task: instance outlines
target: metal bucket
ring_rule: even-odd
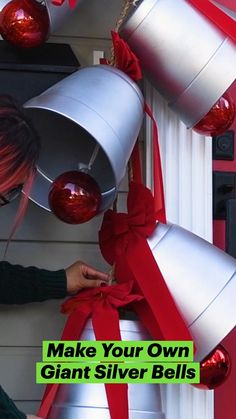
[[[73,384],[65,385],[60,385],[53,405],[50,411],[47,419],[110,419],[110,417],[104,384]],[[161,399],[160,386],[156,384],[128,384],[129,416],[130,419],[165,419],[165,415],[162,411],[162,404]],[[136,321],[124,320],[120,320],[120,327],[122,340],[149,340],[150,338],[146,331],[140,323]],[[81,340],[95,340],[95,338],[91,322],[89,321],[86,326],[82,335]]]
[[[169,225],[158,224],[157,228],[148,241],[150,247],[171,293],[188,326],[196,345],[197,349],[195,360],[201,360],[235,327],[236,321],[236,306],[235,302],[236,288],[236,260],[211,244],[205,240],[186,230],[176,225],[167,224]]]
[[[82,169],[88,164],[97,145],[99,145],[99,151],[89,173],[96,181],[100,188],[102,195],[102,201],[99,211],[102,212],[110,207],[116,196],[119,185],[125,174],[126,166],[141,127],[143,118],[144,101],[140,89],[131,79],[122,72],[108,65],[99,65],[81,69],[53,86],[39,96],[28,101],[24,106],[27,113],[31,118],[41,138],[42,144],[42,149],[39,160],[37,175],[30,195],[30,199],[45,209],[50,211],[48,203],[48,194],[52,181],[59,175],[66,171]]]
[[[201,13],[185,0],[143,0],[137,8],[133,10],[130,16],[121,28],[120,34],[128,43],[140,60],[141,64],[156,88],[168,102],[171,109],[177,113],[182,121],[189,127],[196,125],[208,112],[234,81],[236,77],[236,46],[232,41]]]

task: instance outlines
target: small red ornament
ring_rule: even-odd
[[[205,390],[210,390],[214,389],[224,383],[230,373],[231,369],[231,362],[229,354],[226,350],[222,345],[218,345],[200,364],[200,384],[195,384],[192,386]]]
[[[228,94],[224,94],[211,109],[192,129],[202,135],[215,136],[223,133],[230,127],[234,120],[235,114],[235,105],[233,101]]]
[[[53,183],[49,193],[49,205],[53,213],[61,220],[70,224],[78,224],[86,222],[98,214],[101,201],[101,192],[95,180],[89,175],[80,171],[70,171],[64,173],[57,177]]]
[[[5,5],[0,14],[0,33],[3,39],[15,46],[22,48],[30,48],[39,46],[47,39],[49,32],[49,19],[46,7],[35,0],[13,0]]]

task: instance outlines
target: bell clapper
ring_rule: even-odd
[[[93,151],[92,155],[88,164],[88,170],[90,171],[93,164],[98,154],[100,147],[99,143],[98,145],[97,143]]]
[[[98,154],[100,147],[99,143],[98,145],[97,143],[94,149],[88,164],[80,162],[78,164],[78,170],[87,174],[91,171],[92,166]]]

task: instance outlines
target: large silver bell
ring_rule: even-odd
[[[100,188],[102,195],[102,200],[100,208],[100,212],[109,208],[114,200],[120,183],[125,174],[126,166],[141,127],[143,118],[144,100],[139,88],[129,77],[117,69],[107,65],[102,66],[98,65],[81,69],[53,86],[40,95],[30,100],[24,105],[27,113],[31,118],[41,138],[42,144],[42,149],[39,160],[37,175],[30,196],[32,200],[45,209],[49,211],[48,198],[48,193],[53,180],[59,175],[67,171],[80,169],[85,170],[95,179]]]
[[[120,34],[128,43],[139,59],[154,85],[167,101],[171,109],[177,113],[182,121],[189,127],[196,125],[208,112],[234,81],[236,77],[236,45],[216,26],[186,0],[142,0],[138,7],[134,8],[130,16],[121,28]]]
[[[197,349],[195,360],[201,360],[210,353],[225,336],[235,327],[236,321],[236,306],[235,302],[236,288],[236,260],[211,244],[205,240],[186,230],[176,225],[167,225],[159,224],[148,241],[149,246],[171,293],[188,326],[196,345]]]
[[[65,385],[60,385],[53,405],[50,411],[47,419],[110,419],[109,411],[104,384],[73,384]],[[162,404],[161,399],[160,386],[156,384],[128,384],[129,416],[130,419],[165,419],[165,415],[162,411]],[[120,320],[120,327],[122,340],[149,340],[150,338],[146,331],[139,322],[128,320]],[[82,335],[81,340],[95,340],[95,338],[91,322],[89,321],[86,326]]]

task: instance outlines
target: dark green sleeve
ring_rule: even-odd
[[[0,304],[20,304],[43,301],[49,299],[65,298],[66,294],[66,275],[65,270],[51,271],[34,267],[25,267],[18,265],[13,265],[5,261],[0,263]]]
[[[18,409],[14,403],[8,396],[4,391],[0,385],[0,418],[3,419],[26,419],[26,415],[19,410]]]

